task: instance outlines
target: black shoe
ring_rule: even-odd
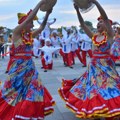
[[[40,68],[43,69],[43,67]]]
[[[75,65],[75,62],[73,62],[73,65]]]
[[[44,72],[47,72],[47,70],[44,70]]]
[[[5,71],[6,75],[8,72],[9,71]]]
[[[84,67],[86,67],[86,65],[81,66]]]
[[[67,65],[64,65],[64,67],[67,67]]]
[[[72,68],[74,67],[70,66],[71,69],[74,69]]]
[[[64,67],[67,67],[67,65],[68,64],[64,63]]]
[[[35,56],[35,58],[38,58],[38,56]]]
[[[115,63],[115,66],[120,66],[120,63]]]

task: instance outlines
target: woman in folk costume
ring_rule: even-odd
[[[117,28],[114,40],[114,42],[111,48],[111,55],[112,55],[114,60],[116,61],[120,61],[120,26],[118,27]]]
[[[0,119],[3,120],[24,120],[28,119],[32,120],[34,119],[38,120],[43,120],[45,116],[53,112],[53,106],[54,102],[50,94],[46,88],[42,85],[41,80],[35,67],[35,65],[32,59],[32,47],[33,41],[32,37],[36,36],[43,30],[47,20],[49,16],[52,11],[52,9],[46,12],[46,15],[44,20],[40,27],[36,30],[31,32],[31,28],[33,28],[33,20],[36,19],[36,15],[38,11],[42,5],[46,4],[47,3],[42,0],[36,6],[36,7],[27,14],[18,13],[19,21],[18,20],[19,25],[15,28],[13,34],[12,57],[12,62],[11,67],[8,73],[8,77],[3,86],[0,93]]]
[[[86,72],[77,79],[71,80],[63,80],[62,84],[62,88],[59,89],[59,92],[62,97],[65,101],[66,102],[66,106],[71,109],[75,113],[77,117],[82,118],[94,119],[99,118],[105,118],[109,120],[111,120],[115,117],[119,116],[120,114],[120,77],[118,73],[115,68],[115,64],[110,55],[110,49],[113,42],[113,32],[110,21],[107,16],[104,10],[98,2],[98,1],[94,0],[90,0],[98,9],[102,17],[99,20],[97,25],[97,29],[98,33],[96,34],[92,33],[88,27],[86,25],[80,13],[78,6],[74,4],[75,9],[77,13],[79,21],[81,25],[81,26],[89,37],[92,38],[93,42],[93,56],[90,63],[89,64],[87,69]]]

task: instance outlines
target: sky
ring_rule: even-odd
[[[14,29],[17,25],[18,24],[17,13],[21,12],[26,13],[31,9],[32,9],[36,6],[39,1],[40,0],[0,0],[0,26],[3,26],[12,29]],[[63,26],[67,27],[74,26],[79,26],[79,23],[75,9],[74,9],[72,0],[57,0],[57,2],[53,9],[53,10],[49,17],[49,20],[51,20],[54,18],[56,18],[57,19],[55,23],[52,25],[50,26],[53,28],[57,28]],[[101,5],[102,5],[106,12],[109,18],[120,23],[120,0],[98,0]],[[82,15],[85,21],[86,20],[92,22],[94,27],[95,27],[97,23],[97,19],[100,15],[96,7],[97,6],[93,6],[95,7],[86,13],[82,13]],[[39,19],[42,19],[44,17],[45,13],[46,12],[40,11],[39,11],[37,15]],[[35,28],[36,28],[39,26],[37,22],[34,22]]]

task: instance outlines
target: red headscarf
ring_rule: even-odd
[[[98,21],[102,19],[103,19],[101,15],[100,17],[97,18]],[[112,25],[113,24],[112,20],[109,19],[110,24]]]

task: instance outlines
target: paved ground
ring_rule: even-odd
[[[65,68],[62,62],[62,58],[60,57],[56,59],[54,57],[54,61],[53,70],[47,71],[49,72],[44,72],[42,68],[41,70],[41,63],[39,57],[38,59],[34,58],[33,59],[35,62],[37,69],[38,70],[42,80],[42,82],[46,87],[49,91],[55,100],[56,102],[56,106],[54,107],[55,109],[54,113],[46,117],[45,120],[81,120],[77,118],[76,119],[75,115],[66,108],[64,103],[61,99],[58,94],[58,89],[61,85],[61,81],[60,81],[62,77],[66,78],[67,79],[72,79],[77,77],[82,74],[83,74],[86,69],[87,68],[82,68],[82,63],[81,65],[76,57],[76,64],[75,64],[73,69],[66,67]],[[5,74],[6,68],[8,61],[9,57],[5,57],[5,59],[3,60],[0,59],[0,79],[4,81],[6,79],[7,75]],[[120,67],[117,67],[117,69],[120,75]],[[89,63],[89,59],[88,57],[88,61]]]

